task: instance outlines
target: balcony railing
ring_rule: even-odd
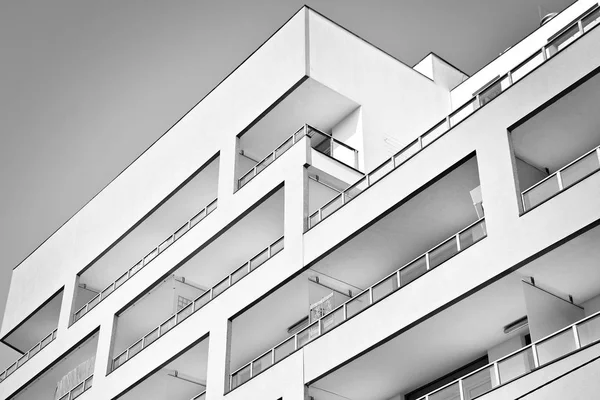
[[[598,146],[542,180],[531,187],[522,192],[521,196],[524,212],[526,212],[555,196],[564,190],[572,186],[598,171],[600,171],[600,146]]]
[[[163,252],[175,242],[217,208],[217,198],[211,202],[203,209],[195,215],[165,240],[151,251],[144,257],[103,290],[95,296],[73,314],[73,324],[79,320],[102,301],[116,290],[154,259]]]
[[[495,388],[527,374],[538,368],[580,349],[595,343],[600,339],[600,312],[596,313],[501,358],[418,399],[419,400],[448,400],[453,399],[470,400]]]
[[[112,372],[173,328],[193,314],[240,280],[245,276],[256,269],[282,250],[284,247],[284,238],[283,236],[255,256],[204,293],[199,296],[189,304],[171,316],[120,354],[113,358],[112,365]]]
[[[93,379],[93,374],[87,378],[72,389],[58,400],[73,400],[77,398],[86,391],[92,387]]]
[[[230,376],[230,390],[234,389],[283,359],[313,340],[351,318],[372,305],[398,290],[448,260],[455,255],[476,243],[487,236],[484,217],[482,218],[397,270],[355,296],[312,323],[306,328],[280,343],[235,371]]]
[[[197,395],[190,399],[193,400],[205,400],[206,398],[206,391],[203,391],[203,392]]]
[[[462,121],[506,90],[563,49],[596,26],[600,20],[600,9],[597,4],[585,13],[539,50],[505,74],[497,78],[490,83],[470,100],[439,122],[426,132],[358,181],[328,202],[308,217],[308,229],[312,228],[393,170],[399,167]]]
[[[18,369],[49,344],[56,339],[57,329],[56,329],[50,333],[28,351],[19,358],[5,370],[0,374],[0,382],[2,382]]]
[[[238,180],[238,190],[245,185],[283,154],[306,135],[311,138],[311,147],[354,168],[358,168],[358,151],[338,140],[334,138],[330,135],[310,126],[305,124],[273,151],[260,161],[251,169],[240,178]]]

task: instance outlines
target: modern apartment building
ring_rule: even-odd
[[[578,0],[470,77],[433,53],[411,68],[312,10],[304,6],[265,43],[131,165],[14,269],[0,339],[24,355],[0,375],[0,398],[20,400],[122,399],[207,400],[404,400],[593,399],[600,393],[600,99],[600,6],[596,1]]]

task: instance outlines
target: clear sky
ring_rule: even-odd
[[[0,255],[0,321],[4,308],[12,269],[131,162],[264,41],[305,3],[350,30],[411,66],[432,51],[470,75],[539,25],[539,12],[562,11],[573,0],[277,0],[101,0],[0,0]],[[9,365],[18,354],[0,344],[0,370]]]

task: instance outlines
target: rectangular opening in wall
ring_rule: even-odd
[[[522,211],[527,212],[600,170],[600,116],[596,109],[600,101],[600,74],[596,74],[563,95],[522,123],[511,130],[510,135],[515,160],[517,185]]]
[[[173,193],[157,208],[148,215],[136,226],[83,271],[78,278],[78,287],[73,306],[73,324],[94,308],[105,298],[131,278],[141,269],[158,256],[213,211],[216,207],[219,165],[219,157],[217,156],[198,171],[181,187]]]
[[[310,136],[312,146],[319,151],[344,163],[349,163],[353,168],[357,168],[355,153],[362,148],[361,130],[357,128],[357,123],[340,125],[358,106],[358,104],[333,90],[309,78],[276,105],[263,117],[238,137],[238,152],[236,160],[236,190],[241,188],[305,136]],[[305,123],[315,128],[305,129]]]
[[[232,320],[231,355],[231,389],[234,389],[299,349],[402,288],[434,268],[443,268],[446,261],[464,251],[486,236],[482,199],[479,187],[479,177],[476,157],[472,156],[456,165],[409,200],[400,204],[392,211],[287,283]]]
[[[98,339],[98,331],[90,337],[70,351],[24,388],[10,399],[19,400],[42,399],[55,400],[63,400],[74,399],[92,388]]]
[[[149,288],[147,292],[117,315],[116,328],[114,337],[112,370],[116,369],[203,307],[235,285],[243,278],[275,256],[284,249],[283,227],[284,207],[284,189],[282,187],[263,200],[224,232],[199,250],[164,279]]]
[[[0,372],[0,382],[8,378],[13,373],[55,340],[57,336],[57,330],[62,302],[63,293],[63,288],[50,298],[37,310],[24,321],[3,338],[3,342],[12,348],[22,353],[19,357],[2,372]]]
[[[155,399],[194,400],[205,400],[209,338],[202,340],[136,384],[122,395],[116,398],[120,400]]]

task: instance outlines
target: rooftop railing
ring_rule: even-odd
[[[529,188],[522,192],[521,196],[524,212],[526,212],[555,196],[564,190],[572,186],[600,170],[600,145],[555,172]]]
[[[164,251],[191,229],[217,208],[217,199],[215,199],[178,229],[133,266],[130,268],[118,278],[95,296],[73,314],[73,324],[79,320],[102,301],[127,281]]]
[[[93,379],[93,374],[87,378],[72,389],[67,393],[58,400],[73,400],[77,398],[92,387]]]
[[[39,352],[43,349],[54,340],[56,339],[57,329],[55,329],[49,334],[45,337],[28,351],[20,357],[0,374],[0,382],[2,382]]]
[[[235,371],[230,376],[230,390],[234,389],[283,359],[313,340],[336,327],[347,320],[423,275],[487,236],[484,217],[483,217],[397,270],[342,304],[312,323],[301,331],[280,343]]]
[[[296,143],[305,136],[311,137],[311,146],[317,150],[346,164],[354,168],[358,168],[358,151],[338,140],[334,138],[330,135],[310,126],[306,124],[288,138],[272,152],[265,157],[246,173],[242,177],[238,179],[238,190],[248,183],[268,166],[288,150]]]
[[[210,289],[199,296],[190,303],[172,315],[151,331],[118,355],[112,359],[112,371],[116,370],[127,361],[161,337],[177,325],[182,322],[240,280],[245,276],[256,269],[282,250],[284,247],[284,237],[283,236],[260,252],[233,272],[220,281]]]
[[[456,399],[469,400],[486,393],[497,387],[512,381],[552,362],[590,345],[597,343],[600,338],[600,311],[535,342],[503,357],[456,380],[418,399],[419,400],[445,400]]]
[[[351,200],[392,171],[400,166],[475,112],[476,111],[522,79],[540,65],[544,63],[563,49],[596,26],[600,20],[600,9],[597,4],[574,21],[539,50],[505,74],[493,80],[463,105],[405,147],[365,176],[328,202],[308,217],[308,230],[313,227],[342,207]]]

